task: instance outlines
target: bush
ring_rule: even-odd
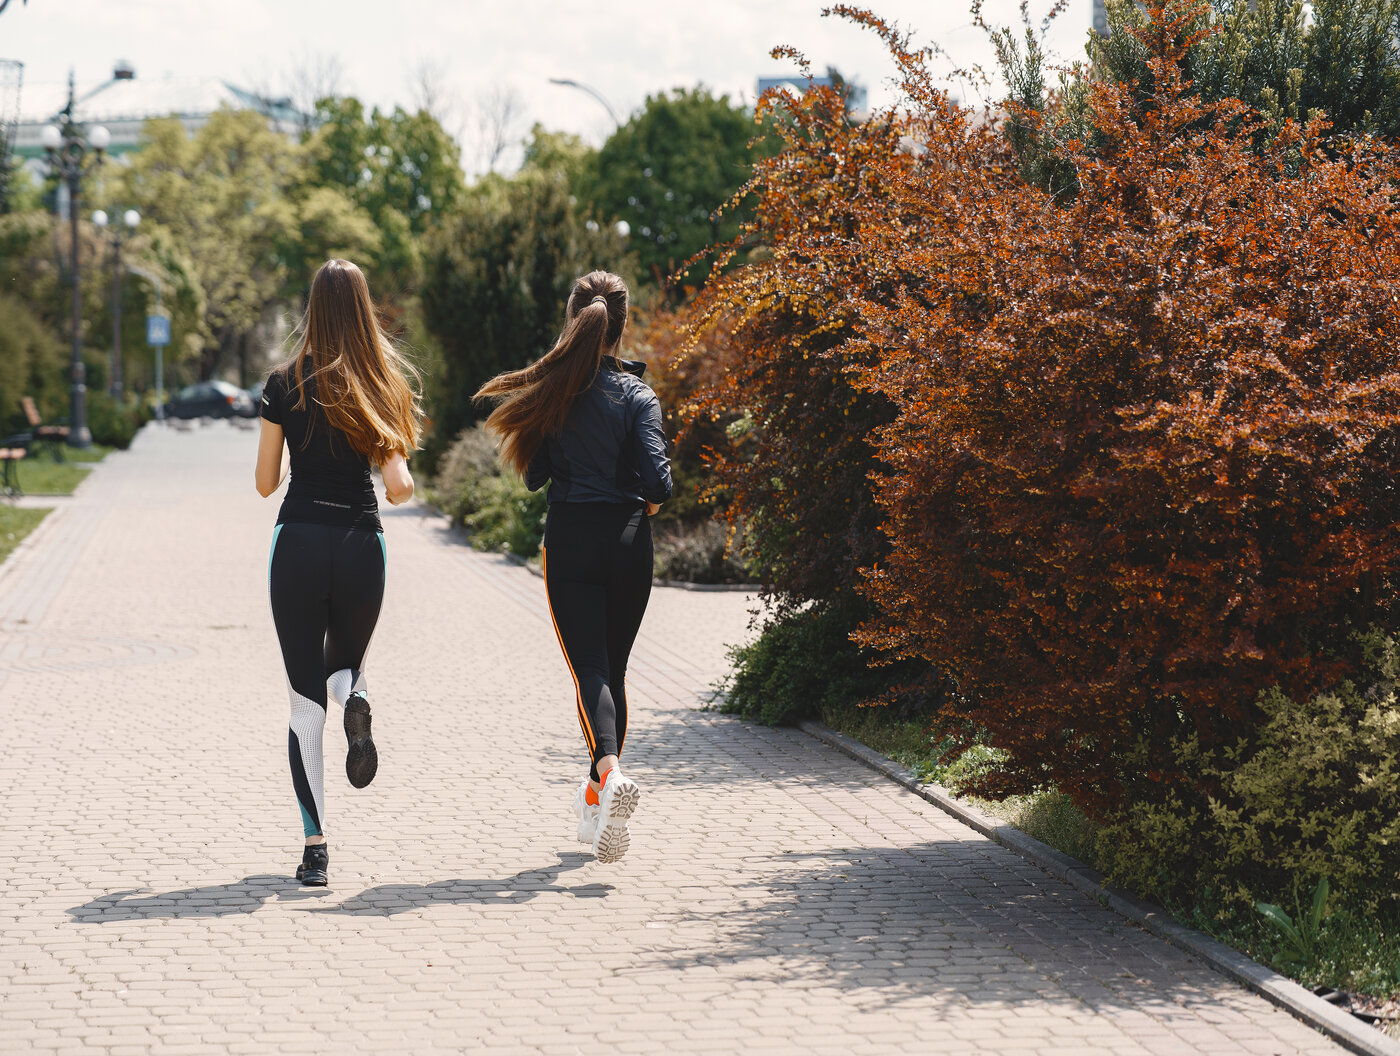
[[[1323,147],[1323,125],[1287,125],[1256,149],[1265,121],[1238,102],[1203,103],[1181,71],[1202,4],[1151,4],[1140,38],[1154,76],[1150,94],[1112,81],[1091,84],[1089,118],[1104,149],[1074,148],[1079,193],[1067,202],[1023,181],[991,137],[906,54],[911,134],[923,147],[919,167],[886,164],[889,217],[857,235],[885,272],[903,276],[896,292],[862,283],[852,293],[863,348],[879,351],[872,366],[856,353],[861,383],[890,399],[898,417],[877,433],[877,491],[890,553],[866,569],[868,595],[880,610],[861,635],[862,643],[945,670],[961,687],[937,720],[954,737],[979,729],[1006,755],[977,790],[991,797],[1056,787],[1097,818],[1126,801],[1151,802],[1183,767],[1170,745],[1195,736],[1207,752],[1250,738],[1269,686],[1302,701],[1358,670],[1357,630],[1400,625],[1400,494],[1392,470],[1400,444],[1400,376],[1394,372],[1394,340],[1400,332],[1400,227],[1392,202],[1400,155],[1385,143]]]
[[[124,450],[129,447],[137,432],[150,419],[150,413],[144,402],[131,394],[119,400],[102,390],[89,389],[87,395],[87,415],[88,425],[94,442]]]
[[[472,545],[483,550],[503,550],[528,558],[538,555],[542,543],[546,508],[545,491],[530,493],[516,474],[503,472],[497,459],[495,444],[480,424],[464,431],[445,452],[428,491],[428,497],[456,522],[472,532]]]
[[[653,524],[655,575],[661,579],[706,584],[745,583],[748,573],[743,562],[730,545],[728,528],[722,521],[706,520],[691,524],[655,520]]]
[[[721,710],[772,726],[820,716],[827,710],[848,707],[852,701],[865,700],[882,693],[891,684],[887,672],[870,668],[871,653],[850,641],[848,613],[810,609],[788,613],[771,621],[753,643],[730,650],[732,673],[720,687],[725,699]]]
[[[1115,879],[1139,891],[1168,901],[1185,901],[1204,891],[1226,906],[1247,907],[1260,900],[1276,902],[1295,887],[1306,894],[1323,878],[1353,905],[1394,915],[1400,906],[1400,642],[1372,631],[1361,638],[1366,666],[1357,682],[1349,680],[1300,704],[1274,688],[1260,695],[1261,722],[1249,735],[1228,746],[1205,747],[1195,734],[1179,738],[1171,745],[1180,773],[1152,798],[1129,803],[1101,833],[1098,844],[1100,861]]]
[[[475,508],[462,516],[462,523],[472,534],[472,545],[483,550],[502,550],[528,559],[539,554],[543,542],[547,504],[544,490],[530,493],[518,476],[508,473],[482,479],[475,497]]]

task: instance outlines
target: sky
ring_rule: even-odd
[[[605,108],[585,92],[549,83],[551,78],[570,78],[595,88],[624,119],[656,91],[702,83],[733,98],[753,101],[757,77],[793,75],[794,65],[768,56],[774,45],[792,45],[807,55],[818,73],[830,65],[867,87],[872,106],[890,102],[892,66],[875,36],[838,18],[821,16],[827,0],[496,0],[128,0],[12,0],[0,18],[0,57],[23,62],[25,85],[61,82],[75,69],[80,92],[108,78],[116,59],[129,60],[138,78],[214,76],[252,90],[290,91],[298,75],[329,67],[339,69],[338,89],[378,106],[414,105],[424,73],[435,87],[446,125],[462,142],[469,169],[480,114],[497,106],[504,92],[517,102],[516,130],[522,136],[535,121],[600,144],[614,126]],[[914,32],[917,43],[936,42],[959,64],[992,63],[983,33],[970,24],[969,0],[864,0],[880,16]],[[1071,0],[1046,39],[1052,53],[1068,60],[1081,55],[1089,23],[1089,0]],[[1018,24],[1018,0],[985,0],[984,13],[990,23]],[[1036,26],[1052,0],[1028,0]]]

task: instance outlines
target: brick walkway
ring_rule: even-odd
[[[646,791],[628,858],[614,867],[596,865],[573,839],[568,803],[582,765],[570,682],[549,626],[538,578],[449,541],[441,520],[418,508],[386,514],[390,590],[368,667],[382,767],[369,790],[351,790],[339,766],[339,716],[328,723],[327,807],[332,887],[305,891],[287,879],[299,856],[299,819],[285,766],[286,693],[265,596],[266,553],[276,508],[252,490],[255,435],[217,424],[182,434],[147,430],[129,453],[114,454],[0,571],[0,710],[9,747],[0,766],[0,1051],[7,1053],[707,1053],[1287,1054],[1341,1051],[1317,1034],[855,763],[796,732],[756,728],[694,709],[724,665],[724,645],[746,634],[746,597],[657,590],[635,658],[631,769]]]

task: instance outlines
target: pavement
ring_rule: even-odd
[[[252,489],[256,435],[217,423],[183,432],[147,427],[130,451],[112,454],[0,569],[0,712],[9,748],[0,755],[0,1054],[435,1053],[1060,1054],[1064,1056],[1335,1053],[1343,1050],[1316,1032],[865,767],[795,730],[758,728],[702,709],[734,643],[750,635],[750,596],[656,589],[629,673],[633,721],[623,761],[645,791],[627,858],[602,866],[574,841],[569,801],[585,764],[570,678],[550,628],[541,582],[526,570],[460,545],[442,518],[421,505],[385,512],[389,593],[367,665],[381,764],[375,783],[358,792],[343,778],[340,721],[333,706],[326,739],[330,888],[302,889],[291,880],[302,837],[286,762],[287,693],[266,599],[266,560],[277,505]]]

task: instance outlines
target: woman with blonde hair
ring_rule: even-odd
[[[552,349],[537,362],[521,370],[501,374],[481,387],[476,397],[499,401],[485,425],[500,438],[501,460],[524,476],[531,491],[549,483],[544,555],[546,590],[555,630],[575,685],[578,716],[591,758],[590,774],[581,781],[574,799],[578,838],[591,846],[598,861],[616,861],[631,844],[628,822],[640,799],[638,784],[617,767],[627,727],[625,668],[649,598],[652,575],[652,542],[648,519],[671,494],[671,481],[658,398],[640,378],[644,365],[618,359],[616,353],[628,316],[628,291],[619,276],[597,270],[576,280],[566,304],[566,326]]]
[[[382,329],[363,273],[350,261],[334,259],[323,264],[314,277],[298,346],[290,361],[274,369],[266,379],[261,406],[262,426],[256,470],[256,488],[264,498],[276,491],[290,467],[291,478],[274,531],[269,563],[270,604],[287,674],[291,707],[288,741],[293,788],[301,810],[305,836],[304,856],[295,876],[305,885],[327,885],[328,855],[324,833],[322,738],[328,697],[343,706],[348,748],[345,771],[354,788],[371,783],[378,767],[363,667],[384,594],[386,554],[370,467],[380,468],[387,501],[396,505],[413,496],[413,482],[405,461],[420,438],[420,410],[406,374],[413,373]]]

